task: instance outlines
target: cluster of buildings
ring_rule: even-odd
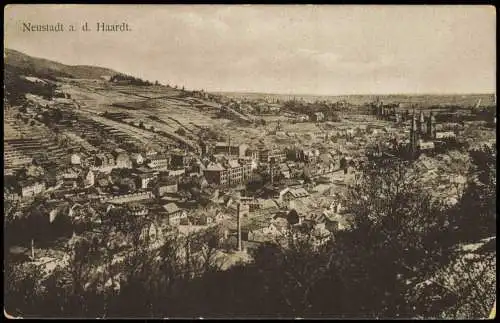
[[[258,221],[247,222],[240,228],[242,241],[259,242],[284,238],[287,232],[290,228],[295,227],[299,232],[303,228],[308,229],[307,232],[311,232],[310,238],[315,246],[319,246],[328,241],[333,233],[349,228],[349,221],[350,217],[341,206],[341,199],[338,195],[332,194],[329,202],[325,205],[318,205],[312,208],[309,203],[316,203],[317,196],[302,187],[286,187],[276,194],[276,199],[267,201],[274,201],[276,205],[264,220]],[[239,228],[230,227],[234,234]],[[252,210],[246,217],[252,217]],[[286,238],[282,241],[286,244]],[[242,205],[247,202],[241,201]]]
[[[338,116],[334,113],[331,111],[312,111],[308,113],[300,113],[295,116],[295,121],[298,122],[310,122],[308,121],[315,122],[334,121],[338,121]]]
[[[436,123],[434,114],[431,111],[427,119],[424,115],[422,111],[417,118],[414,114],[412,117],[410,133],[410,155],[414,157],[423,152],[432,152],[438,147],[443,146],[447,143],[456,141],[456,134],[452,131],[442,131],[440,132],[436,131]]]
[[[438,131],[435,113],[431,111],[427,116],[421,111],[417,116],[414,110],[412,114],[408,109],[401,113],[400,105],[396,104],[388,105],[384,105],[378,100],[372,107],[374,115],[383,120],[389,120],[401,124],[409,120],[410,123],[409,136],[406,140],[392,139],[389,149],[391,153],[385,155],[392,156],[396,155],[410,159],[416,159],[421,153],[432,154],[436,152],[443,151],[457,143],[457,137],[455,131]],[[380,145],[370,154],[379,158],[384,155]]]
[[[315,112],[312,112],[308,114],[300,114],[296,115],[295,120],[295,121],[300,122],[306,122],[310,121],[321,122],[326,120],[325,115],[323,112],[319,111]]]
[[[248,197],[242,198],[241,207],[242,214],[258,214],[268,211],[275,212],[280,209],[290,209],[290,202],[311,198],[311,188],[305,189],[301,180],[299,163],[310,165],[310,172],[314,176],[338,170],[341,162],[330,155],[324,156],[314,149],[298,149],[291,154],[289,150],[262,146],[251,147],[245,144],[236,144],[229,141],[205,145],[205,153],[201,158],[180,150],[173,150],[161,153],[150,150],[140,153],[130,153],[120,148],[94,154],[73,152],[67,159],[67,165],[56,170],[55,179],[49,181],[42,175],[37,178],[18,181],[19,187],[13,191],[16,198],[31,199],[40,194],[44,194],[55,203],[71,200],[77,203],[92,201],[109,205],[132,216],[140,216],[154,214],[165,220],[168,225],[174,226],[186,224],[207,225],[223,222],[224,216],[219,213],[192,216],[190,211],[198,205],[196,200],[189,206],[186,199],[182,194],[181,183],[195,179],[201,184],[201,188],[209,186],[221,192],[232,186],[242,186],[262,170],[275,178],[285,179],[283,183],[274,183],[274,192],[267,198]],[[321,164],[322,158],[333,162],[324,167],[312,167]],[[268,228],[268,235],[278,225],[272,222]]]
[[[410,116],[409,110],[404,111],[406,112],[401,112],[399,104],[384,105],[381,101],[377,101],[377,102],[371,105],[372,113],[378,118],[383,120],[387,120],[394,121],[398,123],[407,120]]]
[[[330,233],[342,227],[338,207],[320,206],[316,212],[310,212],[303,206],[321,196],[332,197],[334,185],[340,187],[343,181],[354,173],[355,164],[348,154],[340,154],[333,150],[329,152],[311,147],[288,148],[265,145],[253,145],[231,142],[230,137],[227,142],[203,142],[200,146],[202,154],[199,156],[184,150],[172,149],[157,152],[151,149],[129,151],[125,149],[100,145],[97,151],[72,153],[68,158],[66,167],[55,169],[56,177],[52,182],[42,177],[19,182],[18,197],[29,199],[44,193],[56,205],[63,202],[82,203],[88,201],[108,205],[110,211],[125,216],[152,216],[161,219],[169,226],[205,226],[226,221],[235,218],[233,212],[248,218],[258,218],[263,215],[272,215],[272,219],[268,219],[253,229],[245,225],[244,236],[251,240],[258,237],[266,239],[275,236],[291,225],[308,225],[313,227],[320,242],[325,240]],[[230,187],[240,190],[258,173],[270,176],[271,184],[241,198],[237,210],[226,199]],[[351,140],[358,134],[354,129],[331,130],[332,136]],[[203,198],[223,207],[205,212],[199,212]],[[323,112],[314,112],[308,116],[308,120],[323,121],[327,118]],[[313,136],[329,142],[330,131],[318,131]],[[88,119],[83,131],[91,131],[94,126]],[[100,134],[94,133],[91,139]],[[283,213],[287,216],[277,216]]]
[[[250,242],[272,240],[284,234],[291,227],[311,227],[315,243],[320,246],[331,238],[331,233],[349,228],[349,215],[342,205],[344,201],[339,193],[358,178],[358,168],[365,160],[366,148],[370,140],[386,136],[393,130],[391,126],[381,122],[348,122],[333,129],[321,124],[307,134],[306,141],[293,147],[275,147],[232,142],[230,137],[226,142],[200,142],[201,156],[181,149],[136,149],[142,145],[133,137],[140,125],[133,125],[135,133],[122,132],[89,118],[81,117],[68,123],[78,123],[77,135],[100,149],[82,149],[86,153],[76,152],[60,159],[65,165],[54,170],[55,178],[49,180],[45,174],[19,178],[7,198],[31,200],[42,193],[49,198],[49,213],[51,222],[63,213],[73,215],[63,205],[82,205],[90,202],[105,208],[104,214],[111,218],[144,217],[172,227],[182,228],[205,227],[220,223],[225,229],[225,238],[237,236],[241,245],[241,240]],[[404,140],[397,139],[388,142],[397,151],[402,149],[414,158],[421,152],[428,153],[456,139],[454,131],[437,131],[435,114],[412,116],[408,109],[403,113],[400,105],[384,105],[379,102],[373,106],[373,112],[379,119],[395,121],[397,132],[402,133],[400,126],[410,121],[409,133]],[[333,120],[335,111],[348,106],[342,101],[335,106],[319,103],[310,112],[299,105],[293,114],[298,122],[314,121],[319,122]],[[230,109],[243,113],[275,114],[280,112],[282,105],[273,103],[222,102]],[[18,152],[19,143],[15,139],[6,145],[7,158],[22,160],[24,155]],[[257,174],[265,175],[258,189],[253,190],[246,186]],[[115,113],[104,117],[122,122],[129,116]],[[298,138],[297,134],[283,132],[278,123],[275,134]],[[115,145],[106,146],[100,139],[109,133]],[[23,142],[27,151],[39,143],[34,141]],[[19,165],[28,167],[33,161],[26,159]],[[236,199],[231,196],[236,191],[244,195]],[[380,145],[374,154],[383,155]],[[50,156],[60,156],[51,152]]]

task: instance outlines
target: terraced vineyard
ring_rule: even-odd
[[[5,169],[17,169],[30,164],[35,159],[45,165],[49,164],[53,162],[57,165],[61,164],[68,156],[68,150],[57,138],[54,133],[43,125],[37,122],[24,122],[14,117],[13,113],[9,111],[5,113],[4,124],[5,129],[4,144],[4,161]]]
[[[65,85],[64,90],[77,102],[74,112],[96,123],[90,127],[99,128],[97,124],[102,125],[100,130],[109,133],[113,136],[118,136],[117,141],[128,142],[128,137],[133,137],[141,144],[151,143],[161,145],[166,143],[186,146],[194,151],[198,151],[197,136],[201,128],[214,124],[211,118],[207,118],[207,112],[215,119],[220,108],[216,104],[209,105],[204,101],[194,98],[178,97],[180,91],[164,87],[137,87],[117,86],[95,82],[73,81],[70,85]],[[209,110],[200,114],[200,105]],[[183,130],[184,134],[176,133],[179,129]],[[138,126],[142,124],[143,128]]]
[[[4,156],[5,168],[17,169],[27,165],[34,159],[38,160],[42,166],[46,166],[52,163],[62,167],[69,158],[68,148],[62,145],[55,139],[50,137],[34,136],[35,137],[20,139],[10,139],[4,140]]]
[[[104,82],[96,81],[72,80],[70,85],[66,84],[62,89],[78,102],[80,109],[92,114],[111,113],[125,113],[130,117],[112,118],[115,122],[127,124],[124,126],[92,117],[95,121],[116,127],[133,135],[137,135],[136,131],[126,125],[138,126],[141,122],[145,125],[146,130],[140,129],[147,133],[154,126],[155,134],[196,150],[197,146],[195,139],[200,129],[229,123],[232,121],[221,116],[222,110],[229,117],[249,122],[251,118],[231,109],[223,108],[220,104],[203,99],[187,96],[182,91],[162,86],[119,86]],[[179,129],[184,130],[185,134],[175,133]],[[148,141],[153,136],[145,134]]]

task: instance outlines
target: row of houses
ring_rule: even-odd
[[[272,217],[270,221],[253,222],[241,228],[241,235],[242,241],[249,241],[262,242],[281,238],[286,243],[286,238],[287,234],[292,232],[291,229],[296,234],[300,232],[311,232],[310,238],[313,245],[320,246],[329,241],[333,233],[349,229],[349,217],[345,215],[341,215],[327,210],[316,216],[309,216],[297,213],[294,209],[287,212],[278,212]],[[230,228],[228,231],[234,235],[236,234],[236,228]],[[305,231],[300,230],[305,229]]]
[[[267,163],[274,159],[278,161],[282,161],[286,160],[286,154],[284,150],[275,148],[269,148],[262,145],[256,148],[252,148],[246,144],[242,144],[231,142],[230,140],[227,142],[217,142],[214,144],[205,144],[203,149],[206,155],[224,155],[231,156],[235,158],[245,158],[259,161],[263,163]]]

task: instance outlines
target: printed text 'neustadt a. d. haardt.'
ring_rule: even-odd
[[[94,29],[90,23],[84,21],[81,25],[75,24],[71,24],[65,25],[59,22],[51,24],[36,24],[29,22],[22,22],[22,32],[50,32],[81,31],[87,32],[91,31],[104,32],[124,32],[132,30],[128,23],[124,22],[120,23],[116,23],[110,24],[102,22],[98,22],[94,24]]]

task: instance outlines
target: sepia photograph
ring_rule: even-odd
[[[496,7],[483,5],[108,5],[11,4],[4,7],[4,90],[3,102],[4,170],[4,318],[85,319],[493,319],[496,315]]]

